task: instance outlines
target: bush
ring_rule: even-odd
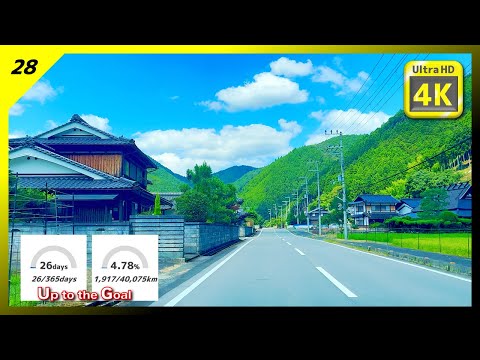
[[[439,219],[443,220],[443,221],[452,223],[453,222],[458,222],[459,220],[458,216],[454,213],[450,211],[442,211],[439,216]]]

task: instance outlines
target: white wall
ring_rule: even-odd
[[[23,174],[50,174],[54,175],[61,174],[80,174],[80,173],[71,169],[65,167],[61,165],[50,162],[45,160],[32,157],[31,156],[29,161],[27,156],[23,156],[18,158],[12,159],[10,160],[9,165],[10,170],[14,173]]]
[[[408,206],[402,206],[398,211],[399,215],[403,215],[408,214],[412,212],[412,208]]]

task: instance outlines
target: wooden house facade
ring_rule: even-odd
[[[9,139],[9,168],[14,174],[18,174],[18,185],[22,187],[46,189],[55,191],[57,201],[75,205],[64,209],[68,213],[63,216],[74,216],[74,221],[82,223],[108,223],[114,221],[127,221],[130,216],[152,209],[154,202],[154,195],[147,190],[147,170],[157,168],[156,164],[138,148],[133,140],[115,136],[92,126],[76,114],[66,123],[34,137]],[[172,204],[168,201],[162,199],[166,206]]]

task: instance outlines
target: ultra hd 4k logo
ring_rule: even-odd
[[[404,70],[404,107],[406,115],[411,118],[431,118],[454,119],[459,117],[463,111],[463,67],[458,61],[411,61],[406,64]]]

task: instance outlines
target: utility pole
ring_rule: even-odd
[[[279,218],[278,217],[277,207],[276,204],[273,204],[273,205],[275,209],[275,219]]]
[[[309,170],[311,171],[315,171],[317,175],[317,197],[318,195],[317,202],[319,210],[318,220],[319,224],[318,229],[319,227],[319,235],[322,235],[321,230],[321,215],[320,196],[320,191],[319,176],[319,172],[318,161],[312,161],[314,162],[316,166],[315,170]]]
[[[290,206],[290,202],[291,198],[288,196],[285,196],[285,198],[288,198],[288,214],[291,210]],[[285,216],[286,218],[287,221],[287,215]]]
[[[280,215],[281,223],[281,228],[283,228],[282,224],[283,222],[283,208],[281,204],[280,209],[280,211],[281,215],[280,213],[281,217]]]
[[[268,209],[270,220],[270,226],[271,224],[272,217],[271,210],[271,209]]]
[[[287,211],[288,201],[284,200],[283,199],[283,203],[285,204],[285,218],[284,220],[286,223],[287,219]]]
[[[310,232],[309,225],[310,227],[309,221],[308,204],[308,199],[309,201],[308,194],[308,179],[305,175],[305,177],[299,177],[305,179],[306,193],[306,212],[307,228],[307,232]]]
[[[333,150],[340,155],[341,176],[342,190],[343,213],[343,217],[344,239],[347,240],[348,238],[347,219],[346,196],[345,180],[344,173],[344,160],[343,151],[342,132],[337,132],[340,136],[340,144],[335,146],[328,146],[327,150]],[[328,135],[326,129],[325,131],[325,135]]]
[[[296,221],[298,226],[299,222],[299,211],[298,194],[298,190],[297,188],[296,193],[293,193],[291,194],[296,196]]]

